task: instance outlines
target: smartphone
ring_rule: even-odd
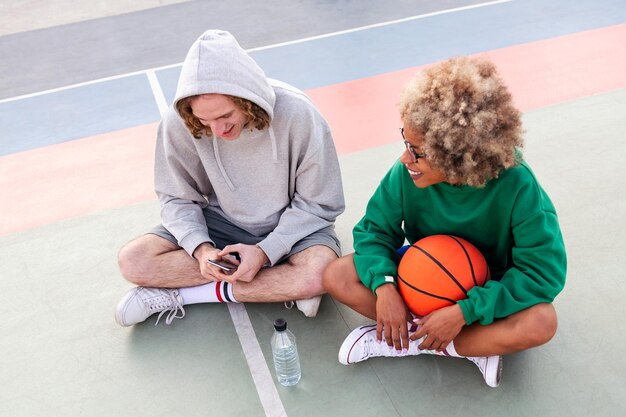
[[[208,263],[219,268],[227,274],[231,274],[235,272],[238,266],[222,261],[219,262],[211,260],[207,260],[207,264]]]

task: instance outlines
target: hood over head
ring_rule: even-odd
[[[263,70],[257,64],[240,46],[236,40],[229,32],[221,30],[208,30],[195,41],[188,52],[183,64],[176,92],[175,104],[183,98],[196,95],[214,93],[234,96],[246,99],[255,103],[267,112],[271,120],[273,116],[273,109],[276,99],[274,90],[270,85]]]

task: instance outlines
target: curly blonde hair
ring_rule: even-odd
[[[270,118],[266,111],[256,104],[246,99],[228,95],[224,95],[232,100],[237,107],[242,111],[247,120],[247,124],[251,132],[255,128],[259,130],[263,130],[270,125]],[[201,95],[194,95],[182,99],[176,103],[176,107],[184,122],[194,138],[200,139],[203,134],[207,136],[212,136],[213,134],[209,126],[203,125],[198,118],[193,115],[191,107],[191,102]]]
[[[423,150],[430,165],[444,174],[449,182],[481,187],[489,180],[497,177],[502,170],[520,164],[515,149],[523,147],[521,113],[514,107],[511,95],[492,62],[483,59],[460,57],[450,59],[425,70],[422,76],[415,77],[404,89],[399,105],[402,121],[423,134],[424,140]]]

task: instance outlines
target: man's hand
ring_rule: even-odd
[[[377,295],[376,308],[377,325],[376,329],[377,335],[377,340],[382,341],[383,329],[386,342],[388,346],[395,346],[395,349],[399,351],[403,348],[408,349],[409,343],[407,324],[408,310],[402,298],[393,284],[383,284],[376,289],[376,297]]]
[[[237,252],[240,258],[240,262],[236,271],[232,274],[223,279],[232,283],[236,281],[249,282],[253,280],[259,271],[265,264],[269,262],[269,259],[263,250],[257,245],[236,244],[227,246],[217,254],[232,263],[229,253]]]
[[[193,255],[198,262],[201,274],[208,282],[222,280],[224,280],[223,276],[227,275],[218,268],[207,263],[208,259],[219,262],[221,259],[220,250],[207,243],[203,243],[194,250]]]
[[[456,304],[451,306],[445,307],[434,311],[428,315],[416,321],[419,326],[417,331],[411,336],[411,340],[416,340],[426,335],[426,337],[419,346],[419,349],[424,349],[442,351],[459,333],[465,324],[465,320],[461,308]]]

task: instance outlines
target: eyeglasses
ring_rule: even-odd
[[[418,158],[425,158],[426,156],[425,154],[421,154],[417,152],[413,146],[407,141],[404,135],[404,128],[399,128],[400,132],[407,150],[408,150],[413,159],[415,163],[420,159]]]

